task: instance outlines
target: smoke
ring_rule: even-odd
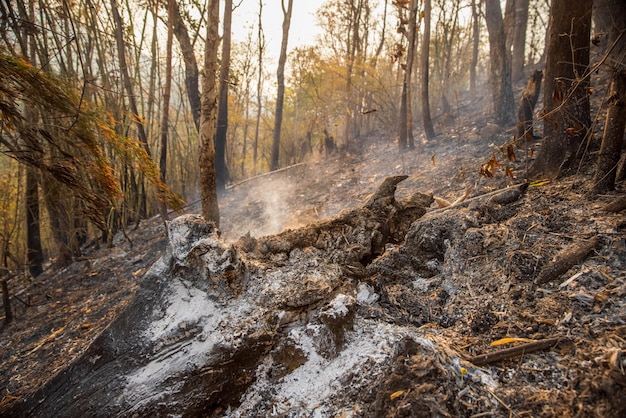
[[[264,221],[264,225],[259,228],[257,232],[259,236],[273,234],[280,232],[289,221],[291,217],[291,211],[288,202],[289,201],[294,189],[291,179],[272,179],[258,190],[258,199],[262,202],[263,212],[261,217]]]
[[[258,237],[277,233],[283,230],[287,225],[291,226],[292,208],[290,202],[294,202],[295,182],[286,176],[276,176],[269,174],[268,176],[257,181],[242,185],[230,191],[229,196],[225,197],[220,204],[222,213],[221,228],[225,235],[224,238],[230,241],[236,240],[241,236],[249,233],[251,236]]]

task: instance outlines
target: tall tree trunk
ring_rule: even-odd
[[[196,129],[199,130],[200,120],[200,104],[199,81],[199,72],[193,45],[190,39],[188,31],[183,21],[177,2],[175,0],[174,5],[174,34],[178,41],[185,65],[185,85],[193,119]]]
[[[39,184],[39,173],[35,168],[28,166],[26,169],[26,194],[25,198],[26,204],[26,224],[27,258],[28,266],[31,276],[35,277],[43,272],[43,253],[41,240],[40,219]],[[33,33],[24,29],[23,40],[20,44],[23,49],[23,55],[29,59],[32,66],[36,65],[36,41]],[[28,13],[25,9],[21,10],[23,20],[34,22],[34,2],[30,2],[30,7]],[[29,108],[25,111],[28,122],[35,126],[37,121],[38,115],[34,109]],[[39,160],[42,154],[33,149],[33,158]],[[22,33],[18,30],[14,32],[19,36]],[[34,141],[37,136],[33,135]]]
[[[120,70],[130,109],[132,113],[132,119],[135,123],[139,140],[149,157],[152,155],[150,148],[146,131],[143,120],[139,115],[136,98],[133,91],[132,82],[128,71],[123,32],[123,22],[120,14],[117,8],[116,0],[110,0],[113,19],[115,26],[115,34]],[[139,225],[140,218],[147,216],[147,195],[145,191],[145,183],[142,174],[141,176],[138,207],[138,214],[135,225]]]
[[[40,223],[38,180],[38,173],[36,169],[32,167],[26,167],[26,227],[27,249],[27,257],[29,272],[34,278],[43,272],[43,254],[41,242]]]
[[[611,85],[608,108],[606,118],[604,133],[597,163],[594,181],[594,192],[599,193],[603,193],[615,189],[615,183],[616,175],[622,149],[624,135],[626,124],[626,71],[621,71],[614,74]]]
[[[172,54],[173,32],[173,28],[175,9],[175,0],[168,0],[167,38],[166,45],[166,68],[165,83],[163,97],[163,105],[161,127],[160,171],[161,179],[166,184],[167,168],[167,156],[168,144],[169,122],[169,115],[170,99],[172,79]],[[160,202],[160,206],[161,216],[164,222],[168,219],[167,214],[167,208],[165,202]]]
[[[588,72],[589,68],[589,54],[592,0],[582,0],[575,2],[564,0],[553,0],[551,10],[551,25],[547,48],[547,59],[544,84],[544,140],[539,153],[530,171],[534,177],[556,177],[562,169],[572,168],[581,155],[581,145],[587,136],[590,125],[589,86]]]
[[[111,4],[112,14],[115,25],[115,33],[118,57],[122,79],[128,98],[130,109],[133,114],[132,118],[136,125],[139,139],[146,152],[151,155],[148,139],[144,124],[138,110],[136,97],[134,93],[131,79],[128,70],[123,33],[124,25],[117,7],[116,0],[111,0]]]
[[[607,0],[603,5],[603,9],[593,10],[597,15],[609,9],[612,19],[597,19],[596,23],[608,24],[604,27],[596,27],[596,31],[606,31],[608,34],[606,43],[608,48],[607,68],[611,73],[612,80],[609,92],[608,106],[604,133],[598,158],[594,182],[594,192],[601,193],[614,189],[617,178],[618,168],[622,152],[626,122],[626,2],[619,0]]]
[[[225,0],[224,5],[224,14],[223,29],[222,48],[219,83],[219,92],[217,122],[217,126],[215,142],[215,165],[216,171],[218,192],[224,191],[226,184],[229,180],[229,174],[226,159],[226,155],[228,120],[228,93],[230,77],[231,33],[232,9],[232,0]]]
[[[293,0],[288,0],[287,8],[285,8],[284,0],[282,0],[283,21],[282,30],[282,39],[277,74],[277,91],[276,106],[275,121],[273,137],[270,169],[273,171],[279,168],[279,156],[281,129],[282,124],[284,93],[285,88],[284,81],[284,69],[286,61],[288,38],[292,12]]]
[[[480,1],[476,0],[472,0],[471,4],[472,18],[472,56],[470,66],[470,93],[472,98],[476,98],[476,70],[478,62],[478,58],[480,35],[479,15]]]
[[[50,219],[50,227],[54,241],[57,247],[57,255],[55,263],[55,268],[62,268],[66,267],[72,263],[73,251],[71,239],[72,228],[71,220],[71,209],[70,196],[65,186],[60,184],[49,174],[42,175],[42,189],[44,192],[46,208]]]
[[[429,94],[429,60],[430,38],[431,4],[431,0],[424,0],[424,30],[422,47],[421,66],[421,77],[422,93],[421,97],[422,107],[422,114],[425,134],[428,139],[431,139],[435,137],[435,133],[430,113]]]
[[[512,80],[514,82],[521,80],[524,76],[525,47],[526,39],[526,33],[529,8],[529,0],[515,0],[515,26],[513,31],[511,68]]]
[[[208,221],[213,221],[219,227],[219,208],[218,204],[215,165],[215,148],[214,144],[216,129],[217,105],[216,76],[218,67],[217,58],[217,52],[219,45],[218,27],[219,23],[219,0],[209,0],[205,52],[205,57],[203,77],[203,85],[201,101],[201,113],[199,159],[202,209],[202,216]]]
[[[344,123],[343,141],[342,146],[348,148],[352,134],[352,124],[353,118],[356,118],[355,100],[353,96],[353,79],[354,67],[357,56],[357,51],[360,47],[359,25],[363,4],[361,0],[356,0],[356,6],[354,0],[347,3],[345,7],[350,9],[349,14],[349,21],[348,32],[346,35],[346,62],[346,81],[345,100]]]
[[[403,81],[400,112],[399,133],[399,145],[400,151],[405,150],[407,147],[414,148],[413,140],[407,145],[409,137],[412,137],[410,130],[412,130],[412,124],[410,120],[410,103],[412,99],[410,92],[411,79],[415,52],[416,26],[417,12],[417,0],[411,0],[409,6],[408,39],[408,45],[406,67],[404,70],[404,76]]]
[[[258,148],[260,125],[262,110],[263,71],[263,58],[265,46],[265,40],[263,32],[262,21],[263,0],[259,0],[258,25],[258,72],[256,93],[257,103],[257,107],[254,138],[253,153],[253,164],[256,170],[256,166],[258,157]]]
[[[486,7],[485,16],[489,34],[490,56],[490,86],[492,90],[493,104],[496,122],[500,125],[506,127],[514,122],[514,114],[515,108],[513,92],[512,88],[510,64],[506,48],[505,35],[505,30],[499,0],[485,0]]]

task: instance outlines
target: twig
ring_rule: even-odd
[[[292,169],[299,166],[310,164],[307,162],[301,162],[275,170],[263,173],[240,181],[240,182],[226,186],[226,189],[229,190],[241,185],[252,180],[272,175],[273,174]]]
[[[458,203],[442,208],[435,209],[427,213],[433,213],[445,211],[451,209],[464,207],[468,205],[472,202],[491,197],[500,193],[516,189],[520,189],[524,188],[524,191],[527,183],[521,183],[521,184],[510,186],[470,198]]]
[[[510,415],[511,416],[516,415],[512,409],[502,400],[494,393],[491,390],[487,389],[487,392],[497,400],[503,407],[509,411]]]
[[[521,355],[551,348],[561,343],[571,342],[571,339],[566,337],[554,337],[509,348],[494,352],[471,357],[469,361],[475,365],[480,366],[489,364]]]

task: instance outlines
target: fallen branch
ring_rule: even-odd
[[[538,351],[552,348],[561,343],[571,342],[571,339],[564,337],[553,337],[555,338],[550,338],[505,349],[491,353],[484,354],[472,357],[468,360],[472,363],[477,366],[485,365],[497,362],[503,360]]]
[[[536,278],[535,283],[538,285],[544,284],[559,277],[575,265],[581,263],[594,248],[598,245],[599,241],[598,235],[587,241],[583,240],[575,243],[558,252],[548,264],[544,267]]]
[[[258,179],[264,177],[273,175],[277,173],[285,171],[290,170],[299,166],[309,164],[308,162],[302,162],[298,163],[278,169],[259,174],[255,176],[244,179],[236,183],[226,186],[226,189],[229,190],[239,186],[250,181]]]
[[[467,206],[471,203],[483,200],[489,200],[499,204],[506,204],[511,203],[519,198],[526,190],[528,186],[528,183],[522,183],[517,185],[501,189],[470,198],[457,203],[452,204],[449,206],[432,210],[428,213],[433,213],[440,212],[455,208],[461,208]]]

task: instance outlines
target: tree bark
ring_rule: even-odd
[[[540,151],[530,170],[531,175],[536,178],[543,177],[557,178],[563,168],[573,168],[581,153],[580,146],[587,136],[590,125],[589,86],[588,72],[592,0],[583,0],[575,2],[564,0],[554,0],[551,9],[551,25],[547,49],[547,59],[544,86],[544,140]]]
[[[472,56],[470,66],[470,93],[472,98],[476,98],[476,69],[478,61],[479,44],[480,38],[479,19],[479,15],[480,1],[477,5],[477,0],[472,0],[471,6],[472,14]]]
[[[614,73],[610,88],[608,108],[607,112],[603,138],[597,163],[594,181],[594,192],[599,193],[603,193],[614,189],[617,169],[621,154],[626,123],[626,71],[622,71]]]
[[[163,104],[161,128],[160,170],[161,180],[166,184],[167,166],[168,134],[169,132],[169,113],[172,77],[172,55],[173,29],[175,9],[175,0],[168,0],[167,38],[166,43],[166,68],[165,83],[163,97]],[[167,212],[167,208],[165,202],[160,202],[160,206],[161,216],[164,222],[168,219]]]
[[[500,126],[507,126],[514,122],[514,98],[512,89],[510,63],[508,58],[508,54],[506,50],[505,31],[499,0],[486,0],[486,7],[485,16],[489,34],[490,58],[490,83],[492,91],[494,112],[496,121]]]
[[[619,0],[596,0],[594,4],[593,14],[594,26],[594,45],[600,47],[602,53],[608,53],[603,71],[611,74],[611,79],[605,128],[595,172],[594,191],[600,193],[615,189],[616,181],[622,181],[626,172],[626,154],[622,153],[623,140],[626,118],[626,2]]]
[[[152,155],[150,149],[147,135],[144,124],[139,114],[136,97],[133,91],[132,83],[129,75],[123,34],[123,22],[117,8],[116,0],[111,0],[111,6],[113,19],[115,23],[115,33],[118,57],[122,79],[128,98],[130,109],[133,114],[132,118],[136,125],[139,139],[141,143],[148,155]]]
[[[25,198],[26,204],[26,226],[27,258],[28,266],[31,276],[36,277],[43,272],[43,252],[41,240],[41,233],[39,191],[39,172],[33,167],[28,166],[26,169],[26,194]],[[24,36],[25,41],[23,45],[25,56],[29,57],[32,65],[36,65],[36,40],[32,33],[25,31]],[[29,107],[26,111],[26,117],[29,123],[34,125],[38,117],[36,111]],[[34,4],[31,3],[28,15],[24,12],[24,17],[34,22]],[[41,159],[41,154],[33,148],[33,158],[37,159]]]
[[[257,34],[258,40],[258,69],[256,93],[257,99],[257,107],[254,138],[253,153],[253,164],[256,170],[256,166],[258,157],[258,149],[260,125],[262,110],[263,71],[263,58],[265,46],[265,41],[262,24],[262,18],[263,0],[259,0],[258,25],[258,30]]]
[[[424,0],[424,30],[422,46],[421,67],[421,77],[422,93],[421,97],[422,107],[422,115],[425,134],[427,139],[431,139],[435,137],[435,133],[430,113],[429,94],[429,56],[430,34],[431,8],[431,0]]]
[[[409,7],[408,40],[408,45],[406,67],[404,71],[400,112],[399,137],[399,147],[401,152],[408,147],[412,149],[414,146],[411,133],[412,125],[410,118],[411,87],[412,71],[415,52],[416,27],[417,11],[417,0],[411,0]]]
[[[229,174],[226,159],[226,155],[228,120],[228,93],[230,77],[231,36],[232,6],[232,0],[225,0],[224,7],[224,16],[223,29],[222,48],[219,83],[219,94],[217,120],[217,126],[215,142],[215,165],[217,180],[217,186],[218,192],[224,191],[226,184],[229,180]]]
[[[216,130],[217,102],[216,81],[217,65],[217,52],[219,45],[218,27],[219,23],[219,0],[210,0],[208,7],[208,20],[206,37],[204,71],[203,76],[203,91],[201,99],[201,113],[199,159],[202,209],[202,215],[206,221],[212,221],[219,227],[219,208],[218,204],[215,165],[215,147],[214,143]]]
[[[285,86],[284,81],[284,68],[286,63],[288,38],[292,12],[293,0],[288,0],[287,8],[285,8],[284,0],[281,2],[283,13],[282,40],[277,72],[277,92],[276,105],[275,122],[273,136],[270,170],[274,171],[279,168],[279,160],[280,142],[283,112],[283,106]]]
[[[38,182],[38,173],[36,169],[32,167],[27,167],[26,172],[26,227],[27,249],[27,256],[29,271],[32,277],[36,277],[43,272],[43,252],[41,243],[40,220]]]
[[[196,129],[199,130],[200,122],[200,108],[199,75],[198,67],[192,43],[190,39],[188,31],[182,19],[177,2],[175,0],[174,5],[174,32],[179,44],[185,65],[185,82],[192,115]]]
[[[521,80],[524,76],[525,49],[527,24],[529,7],[529,0],[515,0],[515,27],[513,32],[511,62],[511,67],[512,81],[515,82]]]
[[[534,137],[533,121],[534,109],[538,100],[543,76],[543,72],[538,70],[534,72],[534,74],[529,77],[526,88],[523,91],[519,104],[517,113],[516,140],[524,139],[527,141],[532,141]]]

